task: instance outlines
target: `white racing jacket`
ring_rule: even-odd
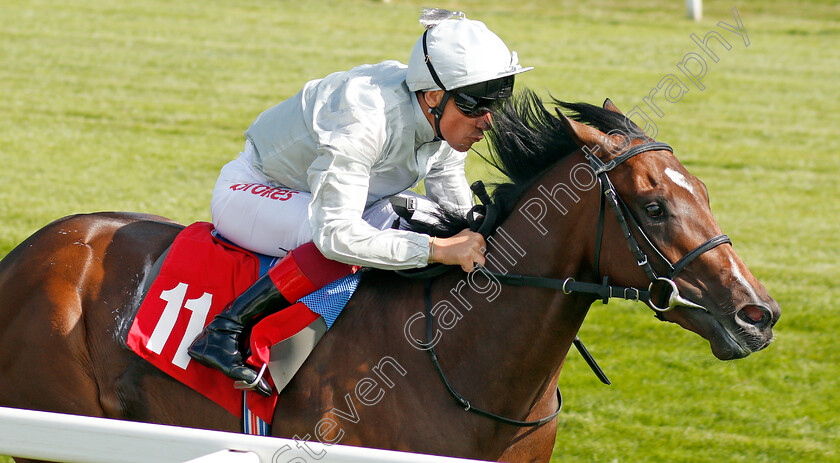
[[[426,266],[429,255],[429,236],[412,232],[376,229],[362,219],[363,210],[375,202],[414,187],[425,177],[426,196],[444,207],[464,212],[472,206],[472,196],[465,177],[464,166],[466,154],[455,151],[444,141],[434,141],[435,135],[414,94],[405,85],[406,67],[394,60],[373,65],[365,65],[308,82],[297,95],[263,112],[244,134],[255,146],[254,167],[279,186],[313,193],[308,213],[314,243],[327,258],[345,263],[388,269],[402,269]]]

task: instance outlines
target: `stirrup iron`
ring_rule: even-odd
[[[234,383],[234,388],[240,390],[245,390],[256,391],[256,387],[261,380],[267,368],[267,364],[263,364],[256,378],[253,382],[249,383],[243,380],[236,380]]]

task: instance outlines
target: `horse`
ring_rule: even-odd
[[[489,162],[509,178],[494,188],[491,202],[499,220],[486,245],[487,266],[468,273],[450,269],[426,281],[379,270],[366,272],[344,312],[279,397],[270,434],[298,440],[298,447],[279,449],[274,461],[310,461],[319,457],[306,442],[313,441],[490,460],[548,462],[556,439],[559,399],[556,389],[561,366],[593,301],[616,296],[646,302],[661,320],[676,323],[708,340],[713,354],[721,360],[739,359],[768,346],[781,309],[738,256],[712,216],[706,186],[683,167],[666,144],[653,141],[608,100],[601,106],[553,100],[553,113],[535,93],[524,90],[494,114]],[[131,312],[140,302],[147,273],[183,227],[166,218],[139,213],[96,213],[70,216],[47,225],[20,244],[0,262],[0,406],[237,432],[241,424],[234,415],[164,374],[122,346],[118,337]],[[435,233],[452,234],[469,225],[464,218],[443,215]],[[531,426],[517,426],[518,421],[532,421]]]

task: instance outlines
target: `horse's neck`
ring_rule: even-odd
[[[439,286],[438,296],[456,300],[461,308],[469,306],[469,314],[464,314],[469,328],[455,329],[442,344],[440,350],[442,356],[455,355],[453,363],[463,370],[457,373],[461,379],[467,375],[484,378],[473,383],[474,393],[515,415],[531,407],[564,358],[592,300],[554,290],[502,285],[480,271]],[[571,158],[556,167],[528,189],[516,207],[494,236],[488,240],[487,268],[495,272],[557,278],[580,278],[592,268],[587,257],[593,248],[595,223],[597,219],[598,195],[596,191],[581,190],[570,181],[570,171],[581,161]],[[559,192],[552,199],[545,196],[564,188],[559,184],[565,184],[579,199]],[[538,220],[539,210],[544,210],[544,216]],[[450,285],[453,289],[441,294]]]

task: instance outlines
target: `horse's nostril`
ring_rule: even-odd
[[[761,306],[753,305],[745,305],[738,313],[738,317],[743,321],[758,328],[762,328],[768,325],[771,319],[771,315],[768,309]]]

